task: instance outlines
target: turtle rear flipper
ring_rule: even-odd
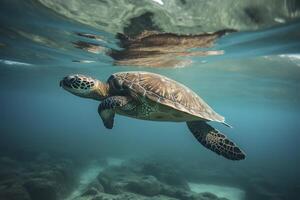
[[[245,159],[245,155],[243,151],[234,143],[231,141],[224,135],[203,121],[194,121],[190,122],[186,122],[189,129],[200,143],[207,148],[224,157],[231,160],[240,160]]]

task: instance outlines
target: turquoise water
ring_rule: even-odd
[[[51,172],[51,166],[61,165],[61,159],[68,160],[74,164],[66,170],[74,175],[70,185],[59,179],[50,180],[69,187],[63,191],[39,193],[43,199],[73,199],[81,192],[75,191],[84,187],[78,183],[81,176],[97,176],[103,168],[102,163],[106,160],[105,166],[132,159],[156,163],[162,170],[171,168],[176,170],[186,182],[199,184],[190,186],[194,191],[210,192],[228,199],[272,200],[287,199],[298,199],[300,194],[299,156],[300,78],[300,37],[299,4],[295,1],[284,1],[286,7],[282,6],[279,1],[274,1],[274,5],[263,7],[261,1],[238,3],[233,5],[213,3],[208,6],[203,2],[198,5],[200,10],[205,8],[219,12],[219,16],[207,16],[206,22],[200,25],[197,13],[189,5],[190,1],[172,1],[163,4],[148,0],[144,6],[134,1],[120,1],[123,3],[100,1],[86,5],[81,1],[66,2],[52,1],[5,1],[0,2],[0,81],[1,95],[0,128],[0,199],[41,199],[26,182],[36,172],[45,171],[44,164]],[[197,93],[232,125],[233,130],[213,122],[212,125],[220,130],[237,143],[247,154],[246,159],[241,161],[229,161],[209,151],[196,141],[184,123],[156,122],[145,121],[116,116],[113,130],[105,129],[97,112],[99,102],[74,96],[59,88],[59,81],[66,75],[77,73],[89,75],[104,82],[114,72],[138,70],[153,72],[167,76],[186,85]],[[218,39],[211,50],[224,50],[224,55],[205,57],[189,57],[192,62],[189,66],[173,68],[156,68],[114,65],[113,60],[102,51],[96,54],[75,48],[74,41],[93,42],[107,49],[118,48],[115,33],[123,31],[130,35],[148,26],[170,32],[185,33],[195,33],[203,31],[216,31],[225,28],[234,28],[240,31]],[[180,11],[184,10],[195,19],[181,23],[177,20],[167,23],[174,14]],[[145,23],[150,19],[129,20],[151,10],[152,15],[152,24]],[[102,40],[88,39],[75,33],[86,33],[98,35]],[[231,14],[238,9],[247,14],[236,16]],[[19,174],[26,174],[25,178],[18,179]],[[105,12],[95,11],[106,6]],[[91,178],[85,178],[82,182],[86,184]],[[220,8],[232,7],[232,11]],[[104,18],[110,13],[111,20]],[[169,199],[166,197],[157,197],[157,199]],[[264,9],[268,9],[269,14],[265,14]],[[94,199],[90,196],[81,199]],[[125,14],[121,15],[120,10],[124,10]],[[248,6],[245,12],[242,6]],[[184,199],[175,195],[173,198]]]

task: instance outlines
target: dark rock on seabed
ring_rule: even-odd
[[[3,200],[60,200],[72,190],[76,182],[76,174],[75,170],[77,167],[71,160],[65,159],[52,158],[51,156],[45,153],[37,155],[35,159],[17,161],[8,157],[0,157],[0,199]]]
[[[210,193],[203,193],[199,194],[191,191],[188,186],[187,181],[180,173],[173,170],[171,166],[165,165],[160,163],[160,165],[156,162],[139,162],[131,161],[119,166],[109,167],[102,171],[92,183],[88,185],[82,194],[73,200],[149,200],[227,200],[224,198],[219,198],[215,195]]]

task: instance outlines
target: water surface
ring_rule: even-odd
[[[40,153],[46,153],[54,157],[76,158],[84,163],[97,159],[116,158],[125,160],[129,158],[157,159],[164,167],[164,163],[175,162],[190,183],[204,184],[206,189],[211,185],[237,188],[246,194],[240,199],[298,199],[300,187],[298,167],[300,162],[298,151],[300,141],[299,130],[300,92],[300,38],[299,3],[295,1],[210,1],[168,1],[92,1],[88,3],[81,1],[57,1],[53,0],[25,1],[11,1],[5,0],[0,3],[0,80],[1,96],[0,129],[1,135],[0,156],[23,162],[32,160],[34,156]],[[235,128],[231,129],[215,123],[211,123],[225,133],[243,148],[247,155],[245,160],[237,162],[228,161],[207,150],[196,141],[183,123],[163,123],[138,120],[117,116],[114,129],[110,130],[105,129],[97,112],[99,102],[73,96],[59,87],[59,80],[68,74],[79,73],[88,75],[104,81],[114,72],[138,70],[155,72],[172,78],[186,85],[195,91],[219,113],[225,116],[227,120]],[[233,28],[239,31],[218,39],[212,50],[224,50],[224,55],[208,57],[191,57],[191,65],[181,68],[158,68],[123,66],[113,65],[113,60],[102,51],[98,53],[87,52],[74,46],[75,41],[93,42],[106,49],[119,48],[114,35],[119,31],[133,36],[147,28],[153,30],[178,33],[195,33]],[[82,37],[76,33],[87,33],[99,36],[98,40]]]

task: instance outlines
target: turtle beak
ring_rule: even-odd
[[[63,80],[61,80],[59,84],[59,85],[61,88],[63,84]]]

